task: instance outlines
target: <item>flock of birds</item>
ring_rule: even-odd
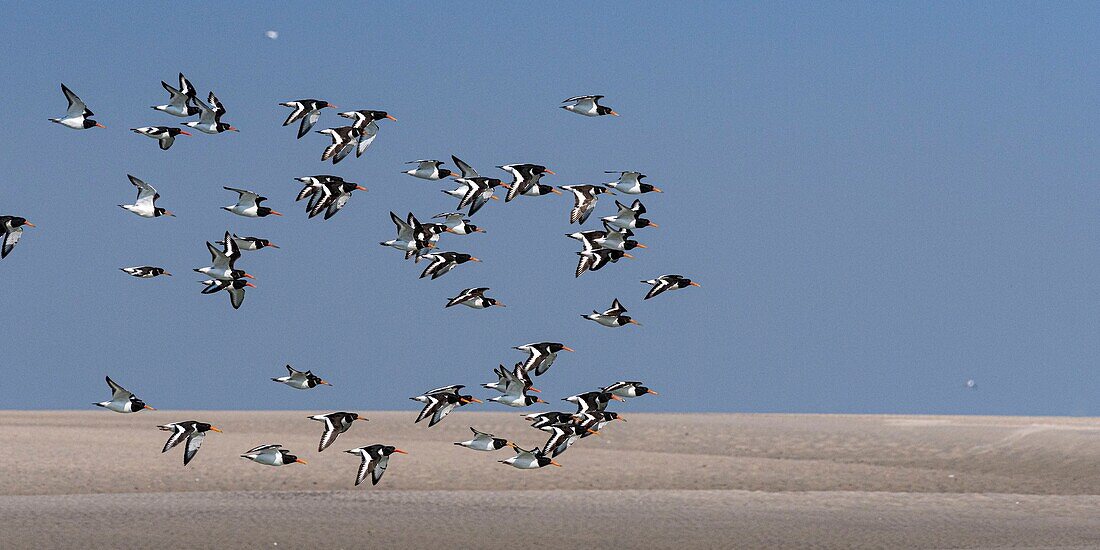
[[[468,235],[485,231],[469,219],[494,199],[498,187],[506,189],[504,203],[522,196],[562,195],[558,188],[540,182],[542,177],[556,173],[538,164],[505,164],[497,167],[511,175],[511,182],[480,175],[472,166],[452,155],[455,171],[444,167],[444,161],[429,159],[410,161],[415,167],[403,173],[432,182],[452,177],[459,187],[443,192],[458,199],[458,209],[431,217],[439,222],[423,222],[410,212],[405,217],[389,212],[397,231],[396,238],[379,243],[402,252],[405,259],[428,262],[420,277],[440,278],[461,264],[481,261],[467,253],[439,250],[441,234]],[[657,393],[639,381],[622,381],[562,399],[578,408],[572,412],[541,412],[524,415],[532,427],[550,434],[544,446],[526,450],[510,440],[471,428],[474,437],[454,444],[478,451],[495,451],[509,446],[517,454],[500,462],[524,470],[560,465],[554,460],[576,442],[593,435],[615,420],[625,420],[617,413],[606,410],[609,403]],[[602,229],[577,231],[565,235],[582,243],[575,277],[631,256],[628,251],[646,246],[633,239],[636,230],[658,226],[644,217],[647,208],[637,198],[629,205],[616,201],[617,213],[601,218]],[[193,269],[204,276],[202,294],[228,293],[233,309],[240,308],[254,276],[235,266],[243,252],[279,247],[267,239],[226,232],[220,241],[206,242],[212,265]],[[487,400],[517,408],[543,403],[531,379],[545,374],[562,351],[575,351],[559,342],[537,342],[514,347],[528,356],[509,370],[503,364],[493,371],[498,380],[481,385],[500,394]],[[181,72],[177,88],[161,81],[170,101],[152,109],[177,117],[199,117],[181,125],[209,135],[239,130],[221,119],[228,110],[212,91],[204,103],[191,83]],[[336,164],[354,152],[359,158],[379,135],[379,120],[397,120],[383,110],[357,110],[338,113],[353,123],[318,131],[332,139],[320,158]],[[335,175],[315,175],[296,178],[303,186],[295,200],[304,201],[309,219],[323,213],[327,220],[346,207],[353,192],[367,189]],[[633,171],[620,171],[617,180],[601,185],[561,185],[575,198],[568,223],[584,225],[594,210],[600,194],[644,195],[663,191],[643,181],[646,175]],[[482,400],[460,392],[466,386],[458,384],[435,388],[411,399],[424,405],[415,422],[427,419],[432,427],[459,407]],[[171,433],[161,452],[185,442],[183,464],[188,464],[195,456],[208,432],[222,431],[209,423],[190,420],[157,426]],[[344,451],[362,457],[355,484],[360,485],[369,473],[377,485],[393,454],[406,452],[391,445],[373,444]],[[337,107],[323,100],[304,99],[279,103],[293,109],[282,126],[298,123],[297,138],[306,136],[319,120],[323,109]],[[153,186],[130,174],[129,181],[138,190],[135,202],[118,206],[145,219],[175,215],[156,204],[161,196]],[[104,127],[76,94],[62,83],[69,107],[64,117],[48,119],[67,128],[79,130]],[[307,417],[325,425],[318,447],[321,453],[364,416],[351,412],[335,412]],[[261,204],[268,199],[250,190],[224,187],[237,195],[237,202],[222,209],[239,216],[255,218],[284,215]],[[95,404],[113,412],[132,413],[153,408],[107,376],[111,399]],[[239,455],[262,465],[277,466],[306,462],[278,444],[263,444]],[[566,98],[562,109],[588,117],[619,116],[614,110],[599,103],[601,95]],[[611,329],[637,323],[616,297],[608,309],[581,316]],[[445,307],[461,305],[476,309],[505,306],[499,300],[485,295],[489,287],[466,288],[448,301]],[[6,257],[20,239],[24,227],[36,227],[21,216],[0,216],[3,244],[0,257]],[[644,299],[699,284],[684,276],[669,273],[640,282],[651,286]],[[272,380],[303,391],[330,384],[310,371],[300,371],[287,364],[287,375]],[[158,140],[161,149],[168,150],[178,135],[192,135],[176,126],[144,126],[131,131]],[[145,279],[172,275],[160,266],[121,267],[126,274]]]

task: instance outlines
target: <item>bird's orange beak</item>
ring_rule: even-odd
[[[562,349],[565,351],[574,352],[575,350],[569,347],[565,346],[564,345]]]
[[[174,213],[171,211],[167,211],[167,209],[164,213],[165,215],[173,217],[176,217]]]
[[[559,467],[562,467],[561,464],[560,464],[553,460],[551,460],[550,462],[550,466],[551,465]]]
[[[180,134],[183,135],[191,136],[191,134],[185,131],[182,131],[181,129]]]
[[[295,460],[296,463],[307,464],[309,463],[303,459],[298,458],[298,459]]]
[[[409,454],[409,453],[403,450],[394,448],[394,452],[396,453],[405,454]]]
[[[532,386],[533,387],[528,388],[530,392],[531,391],[537,393],[541,393],[541,390],[538,389]]]
[[[96,123],[95,126],[98,127],[102,128],[106,128],[107,127],[99,123]]]
[[[541,403],[548,404],[548,402],[540,398],[536,398],[535,404],[536,403]]]
[[[255,279],[255,277],[250,274],[246,273],[242,275],[244,278]]]
[[[701,287],[702,286],[698,283],[696,282],[692,282],[688,284],[690,285],[689,286]]]
[[[613,394],[611,394],[610,398],[613,400],[621,401],[625,401],[625,399],[617,395]]]
[[[151,406],[147,405],[145,405],[144,408],[150,410],[157,410],[157,409]]]
[[[327,105],[327,107],[336,108],[338,108],[338,106],[330,103],[330,104]]]
[[[470,261],[481,262],[481,260],[475,257],[471,257]]]
[[[587,429],[587,433],[591,435],[601,435],[599,431],[593,430],[591,429]]]
[[[272,209],[271,214],[279,216],[283,216],[283,214],[279,212],[273,210]]]
[[[477,228],[474,232],[486,233],[486,230],[482,228]]]
[[[659,226],[659,225],[652,222],[651,221],[647,227],[651,227],[658,228]]]
[[[253,284],[249,282],[244,285],[247,287],[257,288],[256,285]]]
[[[553,171],[548,169],[543,172],[546,173],[553,175],[555,175],[557,174]]]
[[[269,246],[275,248],[281,248],[277,245],[269,242],[267,246]]]
[[[364,191],[368,191],[368,189],[362,186],[357,185],[355,189],[357,190]]]
[[[36,225],[27,221],[23,223],[25,224],[24,225],[31,227],[36,227]]]
[[[621,116],[616,111],[612,110],[610,110],[609,113],[610,114],[614,116]]]
[[[470,398],[469,398],[467,402],[482,403],[484,403],[480,400],[476,398],[472,397]]]
[[[511,185],[507,183],[501,183],[501,187],[505,187],[504,188],[509,190],[511,189]]]
[[[230,131],[239,132],[239,129],[235,127],[231,126],[229,126],[228,129]]]
[[[655,395],[659,395],[659,393],[651,389],[647,389],[647,391],[646,393]]]
[[[655,187],[653,189],[654,192],[662,193],[664,192],[660,189]]]
[[[562,195],[562,192],[556,188],[551,188],[551,192],[552,192],[558,195]]]
[[[393,121],[397,121],[397,119],[391,115],[388,115],[388,113],[386,117],[384,117]]]
[[[332,384],[327,381],[323,380],[322,380],[318,382],[319,384],[332,386]]]
[[[211,426],[210,430],[220,433],[222,433],[224,432],[220,429],[214,426]]]
[[[616,417],[617,420],[622,420],[620,421],[626,422],[626,419],[624,417],[620,416]]]
[[[495,196],[497,195],[493,195],[489,198],[492,200],[499,200],[499,197]]]
[[[639,243],[635,246],[638,248],[640,248],[644,249],[648,248],[646,245]]]
[[[636,326],[641,326],[641,324],[635,320],[633,319],[632,319],[628,322],[631,324],[638,325]],[[621,398],[620,399],[621,401]]]
[[[625,253],[624,252],[623,257],[631,259],[634,259],[634,256],[629,254],[630,253]]]
[[[356,420],[363,421],[368,421],[370,420],[364,417],[358,417],[354,419]]]
[[[172,274],[166,271],[162,274],[169,276],[172,276]]]

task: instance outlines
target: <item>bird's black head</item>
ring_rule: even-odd
[[[212,428],[212,424],[201,422],[197,422],[195,425],[195,429],[200,432],[204,432],[208,431]]]
[[[278,246],[274,245],[270,240],[261,238],[254,238],[253,241],[257,249],[262,249],[269,246],[273,247],[278,248]]]
[[[567,348],[564,344],[555,342],[551,342],[546,345],[547,350],[551,353],[557,353]]]
[[[332,106],[331,105],[330,103],[324,100],[316,100],[315,103],[315,108],[318,109],[322,109],[328,107]]]
[[[384,111],[368,111],[368,112],[373,120],[389,119],[396,121],[396,118],[391,116],[388,112]]]
[[[636,227],[641,228],[651,226],[657,227],[648,219],[640,217],[636,219]]]
[[[609,107],[598,105],[597,108],[597,115],[618,115],[615,111]]]
[[[82,125],[84,129],[88,129],[94,127],[101,126],[98,122],[89,118],[85,118]]]
[[[289,464],[297,462],[299,460],[297,456],[285,450],[280,450],[282,455],[284,464]]]
[[[481,232],[480,228],[474,224],[470,223],[464,223],[465,227],[465,230],[469,233]]]
[[[145,402],[135,396],[130,396],[131,409],[135,412],[145,409],[147,406]]]
[[[231,278],[235,280],[239,280],[249,278],[253,277],[247,273],[243,270],[239,269],[235,269],[230,272]]]
[[[218,122],[216,128],[219,133],[229,131],[240,132],[237,128],[227,123]]]
[[[163,268],[157,267],[153,267],[150,271],[154,276],[158,276],[166,274],[166,270]]]
[[[257,213],[258,217],[266,217],[270,215],[282,216],[282,214],[274,210],[269,207],[263,206],[259,206],[257,209]]]
[[[454,257],[454,263],[459,264],[465,263],[472,260],[473,256],[469,254],[463,253],[456,253]]]
[[[10,219],[10,225],[14,228],[20,227],[25,225],[29,225],[30,227],[34,227],[34,225],[29,223],[25,218],[17,216],[12,216]]]
[[[632,250],[638,247],[640,243],[635,240],[629,240],[629,239],[624,241],[624,248],[627,250]]]
[[[154,207],[154,217],[167,216],[175,216],[172,212],[164,208],[160,207]]]

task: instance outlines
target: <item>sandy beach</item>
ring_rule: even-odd
[[[544,443],[543,434],[526,426],[518,413],[456,412],[435,428],[412,424],[413,412],[376,412],[322,453],[315,452],[322,427],[303,411],[258,412],[160,411],[121,416],[100,411],[5,411],[0,413],[0,535],[6,548],[93,546],[349,548],[443,544],[459,547],[505,546],[706,548],[727,547],[902,548],[1090,548],[1100,546],[1100,469],[1100,420],[1071,418],[806,415],[634,414],[581,442],[559,458],[564,467],[521,472],[498,463],[509,452],[481,453],[454,446],[473,426],[531,447]],[[187,418],[208,421],[226,431],[209,435],[194,462],[183,467],[180,448],[161,455],[165,435],[155,425]],[[395,457],[379,486],[352,486],[359,458],[340,451],[370,443],[395,444],[411,453]],[[237,456],[260,443],[281,443],[310,463],[279,468],[262,467]]]

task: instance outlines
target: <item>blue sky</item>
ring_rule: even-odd
[[[107,7],[21,5],[0,23],[7,44],[0,74],[3,120],[0,130],[0,213],[24,215],[38,225],[0,265],[4,369],[11,382],[0,407],[83,408],[106,397],[105,373],[159,408],[416,409],[408,397],[438,385],[491,381],[491,368],[523,358],[512,346],[543,339],[576,347],[537,382],[547,396],[562,397],[621,379],[643,379],[662,396],[633,400],[629,410],[676,411],[1100,414],[1098,354],[1098,117],[1100,9],[1094,4],[686,4],[636,2],[593,6],[580,18],[567,7],[448,3],[254,7],[199,3],[170,14],[155,4]],[[483,258],[436,281],[418,280],[419,268],[377,243],[393,236],[388,210],[429,216],[456,206],[440,184],[400,175],[405,160],[449,157],[453,152],[485,173],[513,161],[543,163],[559,174],[543,180],[557,185],[606,182],[603,170],[638,169],[667,192],[643,198],[658,229],[640,231],[638,258],[574,279],[577,243],[565,238],[570,199],[552,196],[489,204],[473,219],[488,235],[444,236],[444,247]],[[297,141],[279,101],[318,96],[344,107],[383,109],[393,114],[367,155],[332,166],[318,161],[327,139],[314,134]],[[151,110],[180,70],[203,94],[215,89],[240,134],[181,137],[167,153],[127,128],[183,121]],[[284,248],[248,254],[240,263],[260,285],[235,312],[224,297],[201,296],[193,269],[209,260],[204,244],[227,230],[270,238]],[[329,222],[304,218],[293,176],[335,173],[370,188]],[[134,199],[127,172],[152,183],[179,218],[143,220],[114,206]],[[75,132],[45,121],[64,112],[60,81],[77,91],[108,129]],[[243,219],[218,209],[234,200],[222,185],[255,189],[287,218]],[[610,331],[579,318],[618,297],[645,326]],[[558,109],[561,98],[599,92],[623,117],[588,119]],[[447,298],[469,286],[490,286],[507,310],[442,309]],[[271,382],[287,362],[329,378],[335,386],[302,393]],[[683,273],[704,285],[643,302],[643,279],[665,273]],[[146,264],[166,266],[176,277],[137,281],[116,268]],[[593,219],[613,212],[612,200],[601,200]],[[329,110],[317,128],[344,122]]]

